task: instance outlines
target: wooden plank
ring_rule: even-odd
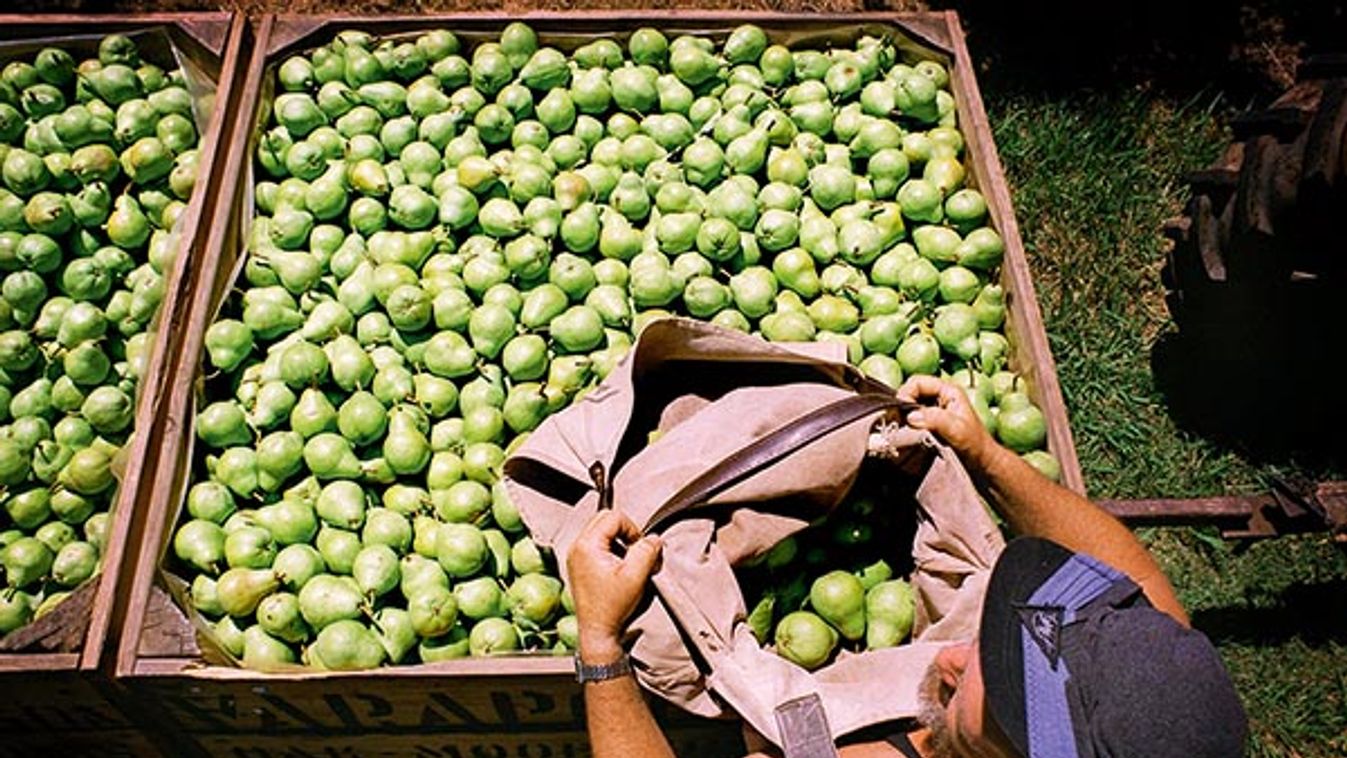
[[[1101,500],[1100,506],[1131,526],[1202,524],[1219,526],[1227,538],[1253,538],[1305,532],[1328,532],[1337,541],[1347,540],[1347,481],[1328,481],[1315,484],[1294,486],[1283,483],[1268,493],[1182,499],[1174,498]]]
[[[177,520],[186,485],[192,442],[192,408],[206,332],[240,255],[252,138],[269,62],[314,44],[340,27],[355,26],[379,34],[445,25],[470,42],[523,17],[545,37],[561,34],[571,41],[588,32],[632,29],[653,23],[668,33],[715,30],[718,34],[749,20],[772,32],[823,39],[854,37],[862,27],[912,23],[921,39],[957,42],[940,53],[950,57],[961,121],[970,145],[972,179],[988,194],[994,222],[1008,246],[1005,280],[1016,337],[1036,342],[1021,346],[1016,364],[1029,375],[1036,397],[1054,429],[1051,449],[1061,459],[1068,486],[1084,490],[1077,462],[1018,232],[966,51],[953,14],[855,14],[824,16],[789,16],[767,13],[705,13],[680,10],[588,13],[473,14],[454,16],[265,16],[255,24],[253,53],[238,84],[239,109],[221,163],[220,175],[229,177],[209,215],[212,232],[193,267],[192,298],[174,335],[172,379],[160,409],[160,451],[145,503],[143,546],[137,558],[114,672],[118,682],[195,741],[195,746],[210,755],[360,755],[386,753],[440,755],[584,755],[583,720],[569,659],[544,656],[473,659],[345,674],[304,671],[269,674],[206,664],[195,644],[193,628],[159,583],[159,565]],[[693,725],[687,732],[701,734],[705,726]]]
[[[178,312],[181,324],[175,324],[171,376],[165,399],[159,408],[157,437],[161,454],[149,478],[154,485],[145,488],[147,495],[140,507],[144,520],[122,621],[123,629],[113,667],[115,677],[133,674],[158,569],[182,495],[182,478],[178,474],[183,451],[189,448],[190,419],[184,418],[204,342],[204,333],[213,315],[207,298],[196,293],[213,292],[225,251],[239,245],[239,229],[230,221],[238,202],[248,151],[247,129],[238,104],[256,102],[265,54],[258,39],[264,39],[274,19],[268,15],[259,28],[246,24],[249,56],[233,85],[237,91],[222,154],[218,156],[220,181],[213,187],[215,199],[209,215],[212,234],[199,241],[187,288],[193,295]]]
[[[78,668],[79,653],[27,653],[18,655],[6,655],[0,656],[0,676],[13,672],[50,671]]]
[[[6,674],[4,682],[12,696],[0,699],[0,733],[7,734],[25,733],[30,735],[87,733],[129,727],[128,722],[87,679],[72,675],[54,675],[49,672],[28,671]]]
[[[364,758],[398,758],[402,756],[421,758],[464,758],[477,756],[507,758],[582,758],[591,754],[588,738],[583,731],[556,733],[542,735],[507,733],[454,734],[407,734],[399,730],[392,733],[364,733],[345,736],[312,736],[299,740],[293,737],[262,734],[230,735],[202,735],[196,742],[204,755],[222,758],[328,758],[332,756],[360,756]],[[744,755],[744,746],[735,729],[722,727],[691,730],[672,729],[664,731],[673,746],[675,755],[683,756],[724,757]]]
[[[70,28],[76,28],[79,32],[101,35],[114,31],[158,25],[198,27],[232,19],[234,13],[225,11],[190,11],[186,12],[106,13],[57,13],[23,14],[0,13],[0,36],[28,37],[33,35],[12,27],[45,28],[56,33],[70,33]]]
[[[153,755],[144,739],[136,733],[134,724],[114,700],[89,677],[77,670],[79,654],[63,654],[59,656],[39,655],[17,662],[26,665],[25,670],[7,669],[0,676],[7,696],[0,699],[0,733],[6,737],[0,741],[0,756],[34,756],[58,748],[66,755]]]
[[[207,755],[248,756],[363,755],[588,755],[582,694],[571,673],[453,677],[387,669],[374,676],[369,672],[325,677],[327,686],[317,687],[306,678],[241,676],[219,679],[200,672],[184,677],[155,677],[136,689],[162,706],[163,717],[174,723]],[[652,708],[681,755],[691,755],[696,743],[720,745],[711,755],[743,754],[738,724],[697,719],[656,701]],[[505,754],[496,750],[493,745],[507,745]]]
[[[450,15],[421,15],[389,14],[376,17],[346,13],[278,14],[265,46],[272,60],[313,44],[308,41],[329,31],[353,27],[374,30],[381,35],[404,33],[446,25],[467,42],[475,42],[487,33],[494,34],[511,21],[522,20],[551,35],[551,43],[566,51],[568,37],[597,34],[624,35],[642,26],[655,26],[671,36],[686,33],[718,34],[723,37],[738,24],[755,23],[770,31],[808,32],[822,39],[855,39],[855,26],[901,24],[910,39],[949,51],[953,32],[946,19],[939,13],[826,12],[813,14],[788,14],[771,11],[746,10],[646,9],[629,11],[589,10],[561,11],[531,10],[520,13],[467,12]]]
[[[0,641],[0,651],[23,653],[31,653],[35,651],[68,652],[78,652],[82,647],[89,628],[88,620],[93,610],[94,599],[103,579],[101,573],[85,581],[51,611],[40,618],[4,636]]]
[[[123,481],[138,483],[149,481],[144,473],[153,469],[160,449],[153,431],[159,416],[158,411],[170,379],[170,346],[179,328],[190,291],[190,272],[198,256],[200,237],[211,227],[201,225],[212,199],[218,153],[230,114],[227,106],[232,101],[233,87],[246,20],[241,14],[232,14],[229,38],[219,58],[208,61],[216,76],[215,104],[199,145],[198,185],[189,203],[174,264],[166,280],[166,293],[146,373],[146,390],[137,409],[135,424],[139,431]],[[81,665],[84,670],[99,669],[107,636],[119,614],[125,597],[119,594],[118,574],[109,575],[105,566],[104,580],[100,584]],[[148,494],[148,487],[124,487],[114,519],[114,531],[127,536],[109,550],[109,562],[120,569],[134,557],[139,547],[138,537],[143,531],[143,501]],[[216,23],[218,14],[202,14],[208,18],[192,17],[184,20]]]
[[[1183,499],[1108,499],[1097,501],[1100,506],[1122,520],[1129,522],[1165,522],[1172,523],[1188,519],[1203,521],[1226,519],[1247,519],[1254,510],[1273,501],[1268,495]]]
[[[59,755],[63,758],[158,758],[165,754],[149,736],[137,729],[125,728],[91,733],[63,733],[49,732],[45,734],[33,735],[20,732],[7,734],[0,744],[0,758],[30,758],[44,754]]]
[[[165,589],[157,585],[151,585],[149,600],[145,612],[145,619],[141,628],[137,648],[139,654],[152,656],[166,651],[173,652],[195,659],[201,657],[201,651],[195,640],[196,630],[183,613],[174,606],[174,601]]]
[[[1278,509],[1278,503],[1272,495],[1260,495],[1181,499],[1104,500],[1098,504],[1131,527],[1156,526],[1217,526],[1225,539],[1244,539],[1272,537],[1284,532],[1267,516]]]
[[[502,676],[557,677],[567,681],[574,680],[574,663],[571,657],[539,653],[466,658],[431,664],[422,664],[349,672],[330,672],[296,666],[291,671],[262,674],[248,669],[205,665],[199,657],[166,657],[151,654],[138,660],[136,673],[140,675],[178,675],[195,681],[208,682],[251,681],[262,679],[270,683],[281,683],[399,679],[413,679],[423,677],[498,677]]]
[[[179,676],[155,676],[136,686],[136,691],[158,705],[163,718],[175,725],[208,755],[310,755],[292,750],[312,750],[314,755],[422,754],[439,755],[451,747],[471,756],[476,745],[512,744],[508,754],[562,755],[585,744],[583,700],[566,658],[532,662],[515,658],[454,662],[476,671],[449,676],[441,665],[335,675],[318,673],[263,677],[251,672],[228,669],[182,669],[193,661],[157,662],[178,669]],[[674,744],[702,741],[736,746],[735,756],[742,753],[738,724],[697,719],[661,703],[651,704]],[[386,753],[373,752],[379,743],[391,746]]]

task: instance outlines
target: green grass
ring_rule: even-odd
[[[1160,278],[1165,243],[1159,231],[1164,220],[1178,214],[1187,195],[1180,175],[1214,160],[1227,144],[1219,101],[1210,96],[1180,104],[1136,90],[1051,97],[1025,93],[999,94],[988,86],[990,118],[1011,186],[1088,488],[1094,497],[1189,497],[1260,489],[1269,476],[1302,472],[1293,465],[1256,462],[1231,449],[1178,428],[1151,373],[1151,350],[1172,327]],[[1240,545],[1222,542],[1210,529],[1150,529],[1142,534],[1169,574],[1197,624],[1215,640],[1244,699],[1251,721],[1251,756],[1329,756],[1347,753],[1347,554],[1320,534]]]
[[[1090,492],[1100,497],[1210,494],[1257,484],[1257,471],[1230,453],[1200,439],[1184,435],[1175,427],[1153,382],[1149,360],[1152,343],[1170,326],[1158,272],[1164,260],[1161,223],[1181,210],[1185,190],[1176,177],[1217,157],[1226,139],[1208,108],[1195,103],[1177,109],[1154,103],[1134,91],[1120,95],[1092,95],[1050,100],[1022,96],[992,102],[995,137],[1009,176],[1046,323]]]

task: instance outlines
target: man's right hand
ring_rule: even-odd
[[[580,654],[587,664],[609,663],[621,654],[620,637],[626,621],[639,604],[659,557],[662,545],[657,536],[643,536],[635,524],[622,512],[607,510],[594,516],[574,542],[567,557],[570,588],[575,602],[580,640]],[[625,554],[619,558],[613,547],[619,541],[626,545]]]
[[[966,466],[979,471],[986,471],[1000,447],[979,420],[963,390],[955,384],[928,375],[917,375],[908,379],[898,391],[897,396],[903,401],[924,405],[922,409],[909,412],[904,419],[912,427],[932,431],[954,449]]]

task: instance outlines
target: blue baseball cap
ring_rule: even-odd
[[[1039,538],[1019,538],[1009,543],[993,569],[984,604],[979,637],[979,653],[989,710],[1002,731],[1025,758],[1223,758],[1244,754],[1248,720],[1232,683],[1213,645],[1203,634],[1154,609],[1134,581],[1096,559]]]

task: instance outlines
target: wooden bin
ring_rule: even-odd
[[[210,226],[214,231],[199,267],[163,414],[162,449],[116,665],[116,679],[187,737],[183,749],[196,748],[209,755],[458,755],[563,756],[587,754],[580,695],[567,658],[528,656],[475,659],[338,674],[314,672],[266,674],[206,663],[195,640],[196,629],[166,591],[159,569],[181,509],[191,465],[192,414],[206,330],[232,281],[246,231],[255,133],[268,114],[265,79],[286,55],[327,42],[337,30],[350,27],[382,35],[445,27],[473,42],[521,17],[473,14],[417,17],[266,16],[258,24],[256,46],[242,83],[238,118],[221,172],[235,183],[223,188]],[[957,17],[952,13],[825,16],[644,11],[589,13],[537,13],[523,16],[547,43],[564,46],[567,35],[626,32],[651,24],[672,36],[682,32],[721,33],[750,20],[775,35],[824,40],[855,36],[857,24],[890,26],[949,63],[961,125],[967,137],[971,182],[982,189],[1006,247],[1003,281],[1008,295],[1015,367],[1025,375],[1049,422],[1050,448],[1062,463],[1065,483],[1079,492],[1083,487],[1055,371],[1003,177]],[[742,748],[735,729],[665,713],[679,754],[736,755]]]
[[[203,219],[212,205],[210,186],[221,136],[229,121],[224,105],[230,101],[245,20],[233,12],[100,15],[0,16],[0,45],[30,54],[50,42],[94,55],[99,36],[113,32],[163,34],[183,63],[216,86],[198,148],[200,155],[198,184],[182,220],[178,253],[173,268],[167,275],[165,298],[160,308],[157,331],[137,400],[135,434],[113,507],[108,544],[99,575],[82,586],[48,616],[8,636],[0,656],[0,685],[8,695],[0,700],[0,730],[6,735],[0,755],[33,755],[43,749],[58,747],[69,754],[130,755],[154,752],[144,734],[136,730],[116,690],[99,673],[110,632],[118,629],[125,595],[121,571],[134,553],[148,491],[138,485],[154,467],[158,449],[152,429],[167,386],[170,341],[187,303],[187,271],[197,256]]]

